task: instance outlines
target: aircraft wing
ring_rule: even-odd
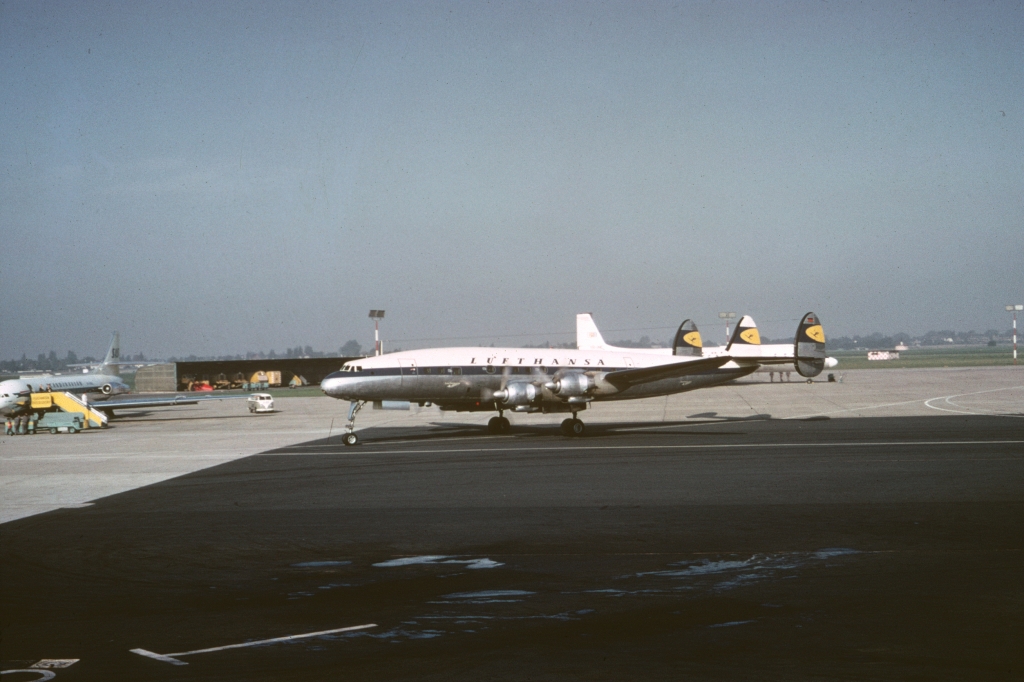
[[[210,400],[237,399],[247,399],[250,394],[221,396],[190,396],[179,394],[174,396],[151,397],[131,396],[120,398],[113,398],[101,401],[89,401],[90,406],[103,411],[117,409],[137,409],[157,407],[168,407],[186,405],[193,405]]]
[[[620,370],[608,373],[604,378],[611,383],[621,388],[671,378],[679,377],[714,370],[734,359],[727,356],[720,356],[641,368]]]

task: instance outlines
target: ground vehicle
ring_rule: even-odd
[[[66,429],[67,433],[73,434],[83,428],[82,415],[63,412],[47,412],[42,415],[37,425],[37,432],[48,428],[51,434],[57,434],[59,429]]]
[[[273,398],[270,394],[262,393],[254,393],[247,400],[248,409],[252,413],[267,413],[275,411]]]

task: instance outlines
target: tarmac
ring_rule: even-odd
[[[482,428],[491,414],[362,410],[357,425],[362,444],[349,448],[340,443],[347,405],[327,398],[281,398],[275,415],[250,415],[241,400],[127,413],[104,431],[0,438],[0,657],[5,680],[38,679],[42,668],[62,679],[198,680],[203,679],[1021,679],[1024,668],[1024,371],[1014,368],[837,371],[843,382],[769,383],[762,378],[660,399],[598,404],[580,415],[588,427],[583,439],[559,435],[560,415],[511,415],[512,434],[489,437]]]

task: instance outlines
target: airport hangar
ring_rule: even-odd
[[[208,383],[213,388],[242,388],[244,384],[265,382],[272,386],[292,386],[294,377],[301,377],[305,384],[317,385],[329,374],[339,370],[344,363],[356,357],[320,357],[315,358],[289,358],[185,361],[164,363],[142,367],[135,373],[135,391],[139,393],[188,391],[196,384]]]

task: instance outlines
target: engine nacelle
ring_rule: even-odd
[[[113,387],[109,384],[105,384],[101,386],[101,392],[105,395],[111,395],[113,391]]]
[[[528,405],[540,400],[542,393],[539,387],[531,383],[519,382],[509,384],[503,389],[494,392],[493,397],[495,400],[501,402],[506,405]]]
[[[546,383],[544,386],[560,397],[581,396],[594,390],[598,385],[592,376],[578,372],[566,374],[556,380]]]

